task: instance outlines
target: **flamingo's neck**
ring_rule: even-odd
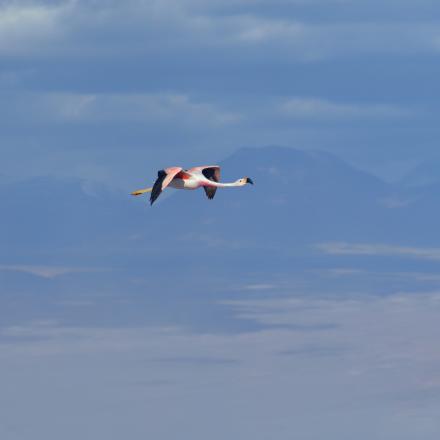
[[[244,186],[246,183],[240,181],[240,179],[236,181],[229,183],[223,183],[211,181],[209,183],[210,186],[219,187],[231,187]]]

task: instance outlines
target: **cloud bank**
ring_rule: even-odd
[[[203,439],[208,434],[215,440],[237,435],[247,438],[264,439],[269,433],[281,439],[291,438],[293,432],[305,438],[355,436],[361,440],[373,438],[404,439],[421,438],[436,439],[438,435],[438,401],[440,357],[437,348],[440,295],[434,292],[421,295],[395,295],[387,298],[371,297],[312,298],[295,295],[279,299],[235,301],[227,302],[240,318],[261,323],[259,330],[237,334],[192,333],[176,327],[91,328],[62,326],[53,321],[21,323],[0,330],[2,394],[0,398],[8,423],[0,425],[0,434],[13,440],[27,436],[31,429],[39,434],[35,438],[56,439],[62,434],[66,440],[77,438],[85,429],[93,435],[113,436],[128,432],[135,438],[147,435],[173,439],[185,426],[194,439]],[[219,423],[228,414],[228,424]],[[113,424],[102,423],[111,416]],[[176,423],[164,423],[170,416]],[[10,404],[17,398],[21,405]]]

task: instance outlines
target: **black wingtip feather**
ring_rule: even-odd
[[[217,188],[215,187],[205,187],[207,186],[203,187],[208,198],[208,199],[212,200],[214,198]]]
[[[153,188],[150,197],[150,205],[152,205],[162,192],[162,184],[167,175],[165,171],[163,170],[159,170],[158,173],[158,177],[153,186]]]

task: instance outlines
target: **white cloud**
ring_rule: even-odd
[[[256,247],[254,243],[253,243],[242,240],[233,240],[216,235],[212,233],[188,233],[181,236],[180,239],[184,242],[191,242],[198,243],[205,246],[209,248],[214,248],[234,250],[244,249]]]
[[[341,267],[343,268],[334,268],[326,270],[318,271],[319,273],[323,273],[329,275],[329,276],[338,278],[339,277],[353,276],[365,274],[365,271],[361,269],[345,268]]]
[[[422,272],[408,271],[402,272],[394,271],[372,271],[363,269],[339,267],[341,268],[320,269],[310,271],[320,276],[335,278],[350,277],[361,277],[364,279],[368,278],[369,282],[376,281],[382,285],[386,282],[389,286],[390,281],[395,285],[400,282],[405,283],[404,285],[409,286],[408,282],[421,282],[416,285],[422,285],[426,283],[432,284],[433,283],[437,284],[440,280],[440,274],[433,272]]]
[[[228,302],[238,315],[264,325],[258,330],[237,334],[192,333],[176,327],[91,328],[68,327],[49,321],[9,326],[0,330],[0,376],[3,381],[0,402],[5,404],[14,395],[21,405],[2,405],[6,419],[18,425],[14,439],[27,434],[26,429],[51,427],[46,439],[62,438],[68,440],[78,438],[78,426],[85,426],[94,437],[121,437],[123,432],[158,438],[176,438],[190,419],[196,421],[190,438],[219,440],[240,434],[240,438],[264,439],[274,435],[279,439],[290,439],[292,431],[302,438],[377,438],[377,424],[386,439],[437,439],[440,370],[439,331],[440,293],[429,294],[364,297],[327,298],[296,296],[278,299]],[[229,422],[213,432],[211,427],[227,414]],[[173,424],[163,423],[176,413]],[[115,421],[110,425],[103,422],[110,417]],[[67,432],[65,428],[70,422],[73,428]],[[27,424],[18,424],[25,417]],[[0,435],[6,430],[2,423]]]
[[[110,93],[94,94],[51,92],[34,93],[30,92],[4,93],[5,106],[0,106],[3,124],[14,124],[23,120],[30,124],[51,123],[130,123],[150,124],[172,123],[176,126],[189,127],[202,131],[207,127],[237,126],[251,121],[255,124],[278,115],[278,123],[285,123],[295,118],[300,121],[313,120],[322,120],[339,122],[352,119],[373,120],[382,120],[386,118],[407,118],[413,113],[400,107],[379,104],[363,105],[342,104],[315,98],[290,98],[286,100],[272,99],[263,101],[259,107],[248,108],[246,102],[233,102],[233,110],[228,108],[224,103],[206,102],[183,93],[140,93],[120,94]],[[276,170],[271,168],[270,173],[275,174]]]
[[[203,123],[212,126],[220,126],[238,123],[242,119],[242,115],[238,113],[221,109],[212,104],[193,100],[188,95],[168,93],[142,94],[102,94],[46,93],[23,93],[9,95],[9,106],[3,110],[5,121],[8,117],[12,121],[23,119],[30,120],[34,123],[48,122],[52,123],[63,122],[71,123],[82,122],[122,122],[149,123],[173,122],[178,125],[187,125],[198,126]]]
[[[286,115],[293,118],[312,118],[341,119],[376,118],[380,119],[384,118],[401,117],[410,116],[412,112],[408,110],[395,106],[382,104],[374,104],[366,105],[338,103],[316,98],[290,98],[281,104],[281,112]]]
[[[243,286],[240,290],[260,291],[265,290],[272,290],[279,289],[280,286],[277,284],[260,283],[258,284],[250,284]]]
[[[383,256],[389,256],[406,257],[433,260],[440,260],[440,248],[426,248],[403,246],[380,244],[361,244],[341,242],[331,242],[314,245],[314,247],[322,252],[334,255],[360,255]]]
[[[245,16],[237,17],[235,32],[234,36],[238,41],[242,41],[247,43],[256,44],[264,42],[275,41],[293,42],[303,39],[307,27],[304,24],[292,21],[271,20]]]
[[[37,265],[0,265],[0,271],[4,271],[21,272],[34,275],[39,277],[46,278],[53,278],[67,274],[71,273],[86,272],[92,272],[97,270],[95,269],[86,268],[70,267],[59,266]]]
[[[48,46],[59,43],[64,33],[63,27],[65,17],[74,10],[70,7],[74,2],[54,6],[50,6],[39,4],[12,2],[7,2],[0,6],[0,54],[7,54],[11,55],[35,53],[45,52]]]
[[[59,53],[81,56],[89,54],[109,54],[122,50],[126,53],[134,53],[173,49],[212,47],[227,47],[235,51],[245,50],[249,47],[266,48],[268,57],[278,54],[288,54],[302,60],[310,60],[338,56],[346,54],[438,52],[440,37],[437,23],[429,22],[394,21],[384,22],[334,22],[319,24],[298,21],[295,17],[272,17],[264,14],[260,2],[233,2],[241,6],[236,12],[220,13],[216,3],[201,6],[201,2],[154,1],[100,2],[72,0],[54,4],[12,2],[0,7],[0,53],[15,54],[30,54]]]
[[[389,209],[396,209],[403,208],[408,206],[415,201],[413,200],[415,199],[407,199],[409,198],[403,199],[398,197],[392,196],[387,198],[385,198],[378,201],[384,206]]]

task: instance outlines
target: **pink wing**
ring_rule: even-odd
[[[207,178],[216,182],[220,182],[220,167],[217,165],[214,165],[210,166],[202,166],[194,167],[186,171],[190,172],[188,173],[199,171]]]
[[[154,184],[151,193],[150,200],[151,206],[158,197],[161,193],[170,183],[177,174],[182,171],[182,167],[170,167],[165,169],[158,171],[158,177]]]
[[[164,180],[162,184],[162,190],[164,190],[171,182],[177,174],[183,170],[183,168],[179,167],[169,167],[164,170],[167,175]]]

